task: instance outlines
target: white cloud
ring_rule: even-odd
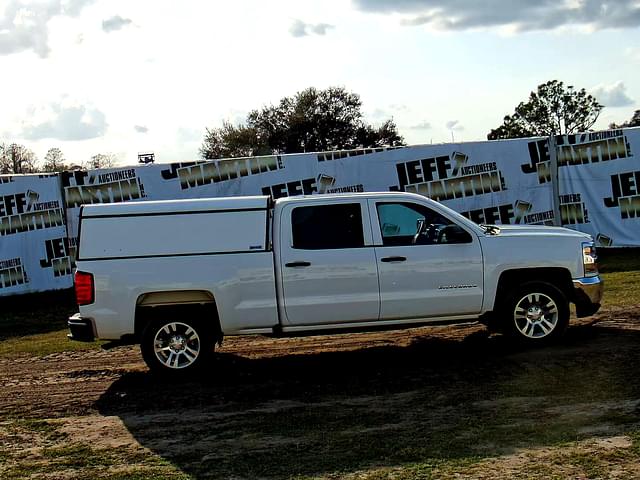
[[[9,0],[5,5],[3,11],[0,11],[0,55],[7,55],[31,50],[42,58],[48,57],[50,50],[48,43],[49,35],[48,24],[54,17],[63,16],[76,17],[84,8],[95,0],[47,0],[43,2],[36,3],[25,0]]]
[[[599,85],[592,90],[594,95],[598,101],[600,103],[606,107],[623,107],[633,105],[634,101],[626,93],[626,88],[622,80],[609,85]]]
[[[402,112],[406,112],[410,110],[410,109],[407,105],[403,104],[392,104],[388,107],[391,109],[395,111]]]
[[[401,117],[405,115],[410,110],[408,106],[403,104],[391,104],[384,108],[376,108],[372,110],[365,113],[365,118],[374,123],[383,122],[397,117]]]
[[[82,10],[78,18],[56,15],[38,32],[49,55],[44,61],[34,53],[38,37],[26,36],[24,48],[10,47],[21,54],[7,55],[7,32],[18,27],[5,27],[6,5],[59,5],[63,0],[0,0],[0,70],[2,74],[0,132],[7,132],[0,140],[22,142],[43,158],[51,144],[60,145],[69,161],[81,162],[97,152],[120,152],[124,162],[135,163],[137,152],[149,149],[156,152],[158,162],[196,159],[205,128],[219,127],[223,118],[235,123],[246,121],[246,113],[311,86],[322,88],[338,84],[361,95],[366,121],[376,126],[392,116],[408,143],[451,141],[451,130],[445,128],[446,120],[459,119],[465,131],[454,131],[455,139],[481,140],[538,84],[553,78],[564,78],[567,84],[589,87],[624,80],[627,96],[640,102],[640,86],[634,81],[639,60],[640,28],[630,31],[595,31],[589,35],[575,35],[572,29],[561,28],[552,35],[515,36],[506,41],[490,32],[441,36],[416,28],[402,27],[397,19],[417,17],[425,11],[400,8],[406,0],[388,2],[399,14],[379,15],[365,14],[342,0],[211,2],[162,2],[161,13],[156,2],[131,2],[100,0]],[[97,109],[106,117],[106,134],[84,141],[25,140],[18,136],[23,130],[35,137],[39,127],[56,125],[52,108],[47,115],[25,115],[25,106],[61,102],[64,91],[90,103],[74,103],[90,111]],[[116,15],[134,20],[132,24],[110,34],[103,32],[102,22]],[[305,28],[308,22],[336,25],[322,37]],[[616,113],[611,121],[628,120],[634,107],[604,109]],[[294,19],[301,19],[304,38],[293,38],[288,31]],[[280,61],[294,65],[281,74],[274,57],[260,52],[276,52]],[[232,42],[233,48],[218,49],[212,58],[209,47]],[[535,4],[542,10],[549,10],[550,1],[541,0]],[[431,123],[432,129],[411,129],[426,120]],[[513,0],[504,9],[513,10],[524,0]],[[147,134],[136,132],[135,125],[149,128]],[[442,16],[453,11],[445,5]],[[488,14],[495,14],[495,8],[486,8]],[[600,126],[605,129],[608,120],[601,120]],[[87,137],[76,133],[67,137]]]
[[[292,23],[289,28],[289,33],[294,37],[301,37],[308,36],[313,34],[323,36],[331,29],[335,28],[334,26],[329,24],[323,23],[311,24],[313,23],[306,23],[296,18]]]
[[[445,125],[447,130],[461,131],[465,129],[464,128],[460,123],[458,120],[449,120],[451,121],[447,121]]]
[[[148,127],[141,125],[136,125],[135,124],[134,129],[137,133],[141,133],[143,134],[148,133],[149,129]]]
[[[222,126],[223,122],[227,122],[233,125],[242,125],[246,124],[249,111],[247,110],[241,110],[232,108],[225,111],[218,120],[215,124],[208,125],[210,128],[220,126]],[[200,132],[201,137],[205,132]]]
[[[625,51],[626,55],[629,57],[633,60],[640,63],[640,48],[636,47],[628,47]]]
[[[423,121],[421,122],[413,125],[409,127],[410,129],[415,130],[428,130],[432,128],[432,125],[427,121]]]
[[[204,134],[204,129],[200,130],[198,129],[183,127],[179,127],[177,131],[176,137],[179,143],[186,143],[199,142],[203,140]]]
[[[109,33],[119,30],[131,24],[132,24],[132,20],[128,18],[124,18],[118,15],[117,15],[102,21],[102,28],[104,32]]]
[[[43,139],[54,139],[64,141],[74,141],[91,139],[103,136],[106,132],[108,126],[105,115],[100,110],[82,105],[64,105],[60,103],[53,103],[42,109],[32,111],[31,123],[26,121],[19,136],[25,139],[35,141]]]
[[[373,121],[379,121],[388,119],[388,118],[392,116],[390,114],[387,110],[379,108],[376,108],[367,115],[365,115]]]
[[[567,25],[577,25],[597,30],[608,28],[615,29],[640,27],[640,4],[635,0],[541,0],[537,1],[523,0],[488,0],[481,2],[474,0],[353,0],[356,7],[363,11],[381,13],[397,13],[408,15],[400,22],[405,25],[427,25],[439,30],[462,30],[491,27],[509,27],[517,31],[540,30],[550,30]]]

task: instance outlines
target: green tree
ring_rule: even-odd
[[[262,140],[260,135],[255,127],[248,127],[244,125],[235,126],[228,122],[223,122],[222,128],[206,129],[204,141],[200,149],[201,156],[206,159],[244,157],[269,154],[273,152]]]
[[[116,166],[118,159],[116,155],[111,153],[104,154],[100,153],[92,156],[87,164],[82,166],[88,169],[111,168]]]
[[[636,110],[630,120],[621,124],[620,124],[613,123],[609,125],[610,130],[611,129],[626,128],[631,127],[635,127],[640,126],[640,110]]]
[[[598,103],[596,98],[586,92],[584,88],[577,91],[573,86],[565,86],[563,82],[557,80],[553,80],[538,86],[537,92],[531,92],[528,102],[521,102],[515,109],[514,114],[505,116],[503,124],[496,128],[491,130],[487,137],[489,140],[577,133],[589,130],[597,120],[604,106]]]
[[[64,171],[69,169],[70,167],[66,165],[64,155],[60,149],[56,147],[49,149],[45,155],[44,162],[42,168],[43,172],[59,172]]]
[[[32,151],[23,145],[13,143],[8,145],[4,144],[0,144],[0,174],[20,174],[33,173],[37,171],[36,165],[37,159],[33,151]]]
[[[377,128],[364,122],[361,109],[362,103],[359,96],[341,87],[331,87],[321,91],[313,87],[302,91],[291,97],[285,97],[276,105],[267,106],[249,113],[244,124],[234,125],[226,121],[220,128],[207,129],[200,151],[201,156],[206,159],[273,154],[278,153],[294,153],[388,146],[404,145],[404,140],[398,133],[395,123],[390,119]]]

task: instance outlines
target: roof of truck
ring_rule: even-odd
[[[205,211],[229,211],[267,209],[272,204],[269,196],[239,196],[237,197],[226,197],[148,201],[135,201],[122,203],[100,204],[87,205],[83,206],[81,216],[84,218],[93,217],[133,215],[165,214],[173,213]],[[403,192],[360,192],[358,193],[345,193],[306,195],[279,198],[275,201],[279,204],[311,200],[321,202],[336,198],[382,198],[386,197],[393,198],[414,196],[425,200],[421,195]]]
[[[406,192],[392,192],[369,192],[347,193],[318,194],[314,195],[303,195],[280,198],[276,200],[278,203],[285,202],[294,202],[301,199],[322,201],[327,199],[338,198],[349,198],[358,197],[373,198],[396,197],[394,198],[412,196],[423,199],[426,197],[420,195]]]

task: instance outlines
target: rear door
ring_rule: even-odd
[[[280,226],[280,270],[282,278],[282,289],[287,325],[316,325],[377,320],[379,313],[379,299],[378,276],[366,199],[332,199],[330,203],[321,203],[317,201],[298,202],[284,206]]]
[[[440,317],[480,313],[483,296],[483,271],[481,247],[476,235],[428,206],[411,202],[369,200],[369,204],[379,273],[381,304],[381,319]]]

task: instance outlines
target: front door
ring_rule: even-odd
[[[481,248],[477,237],[439,212],[419,203],[369,200],[379,275],[381,302],[381,321],[399,318],[421,318],[476,314],[481,311],[483,296],[483,269]]]

